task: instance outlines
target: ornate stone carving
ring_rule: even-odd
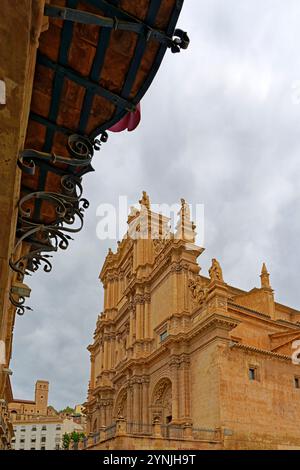
[[[199,276],[197,277],[189,280],[188,284],[192,297],[193,302],[197,304],[202,304],[206,297],[208,290],[203,283],[203,282]]]
[[[117,417],[119,418],[123,417],[122,418],[126,417],[127,411],[126,409],[127,405],[127,392],[124,392],[120,398],[118,403],[117,410]]]
[[[164,379],[166,380],[161,381],[155,393],[154,398],[154,404],[157,405],[162,405],[163,398],[166,391],[169,386],[170,388],[170,382],[168,379]]]

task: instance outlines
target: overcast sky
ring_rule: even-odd
[[[267,264],[277,301],[300,309],[299,288],[299,269],[300,201],[299,197],[300,165],[300,106],[297,102],[297,90],[300,86],[300,5],[298,0],[186,0],[178,26],[188,31],[191,40],[190,49],[175,55],[168,52],[153,84],[142,103],[142,121],[136,132],[113,134],[92,163],[96,171],[84,177],[85,195],[91,203],[82,232],[76,235],[68,250],[55,255],[51,274],[40,271],[24,280],[33,288],[29,304],[35,310],[17,318],[14,333],[13,359],[11,364],[14,397],[32,399],[36,379],[50,380],[50,403],[58,409],[85,401],[89,376],[89,357],[86,346],[91,342],[97,316],[102,310],[103,293],[98,277],[108,247],[115,248],[116,241],[102,241],[96,238],[97,206],[102,203],[118,204],[119,195],[126,195],[131,203],[137,203],[142,190],[147,190],[153,203],[176,203],[183,197],[191,204],[203,203],[205,207],[205,251],[199,259],[202,274],[206,274],[212,257],[216,257],[222,265],[225,282],[247,290],[259,285],[259,276],[263,260]]]

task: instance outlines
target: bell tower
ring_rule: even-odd
[[[49,386],[49,382],[47,381],[39,380],[36,382],[35,389],[35,393],[36,413],[37,413],[41,415],[47,415],[48,397]]]

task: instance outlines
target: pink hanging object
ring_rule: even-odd
[[[115,124],[110,128],[108,130],[112,132],[121,132],[127,129],[129,131],[133,131],[139,125],[141,118],[141,110],[140,103],[138,103],[134,112],[128,112],[120,121]]]

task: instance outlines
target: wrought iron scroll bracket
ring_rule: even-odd
[[[89,202],[82,195],[83,191],[81,183],[83,173],[92,169],[90,165],[94,152],[100,149],[102,143],[106,142],[108,137],[107,133],[103,132],[98,139],[91,140],[87,137],[75,134],[69,136],[68,143],[69,158],[28,149],[20,153],[18,164],[24,173],[35,176],[36,167],[40,165],[46,166],[49,171],[53,171],[56,164],[59,163],[59,169],[61,190],[59,193],[41,190],[34,191],[24,194],[18,204],[19,212],[17,230],[17,241],[9,262],[11,269],[17,273],[22,280],[25,275],[29,275],[37,270],[42,264],[44,272],[50,272],[52,268],[50,260],[51,256],[49,253],[56,252],[58,248],[66,250],[72,237],[68,234],[79,232],[83,226],[84,211],[88,208]],[[28,207],[37,200],[53,205],[56,218],[47,224],[43,219],[38,220],[33,218],[31,212]],[[17,309],[18,314],[23,315],[25,310],[32,310],[24,305],[25,300],[24,296],[17,296],[11,291],[9,297],[11,302]],[[30,245],[30,251],[18,257],[17,254],[23,241]],[[73,225],[79,220],[79,225]],[[63,169],[61,164],[66,165]]]

